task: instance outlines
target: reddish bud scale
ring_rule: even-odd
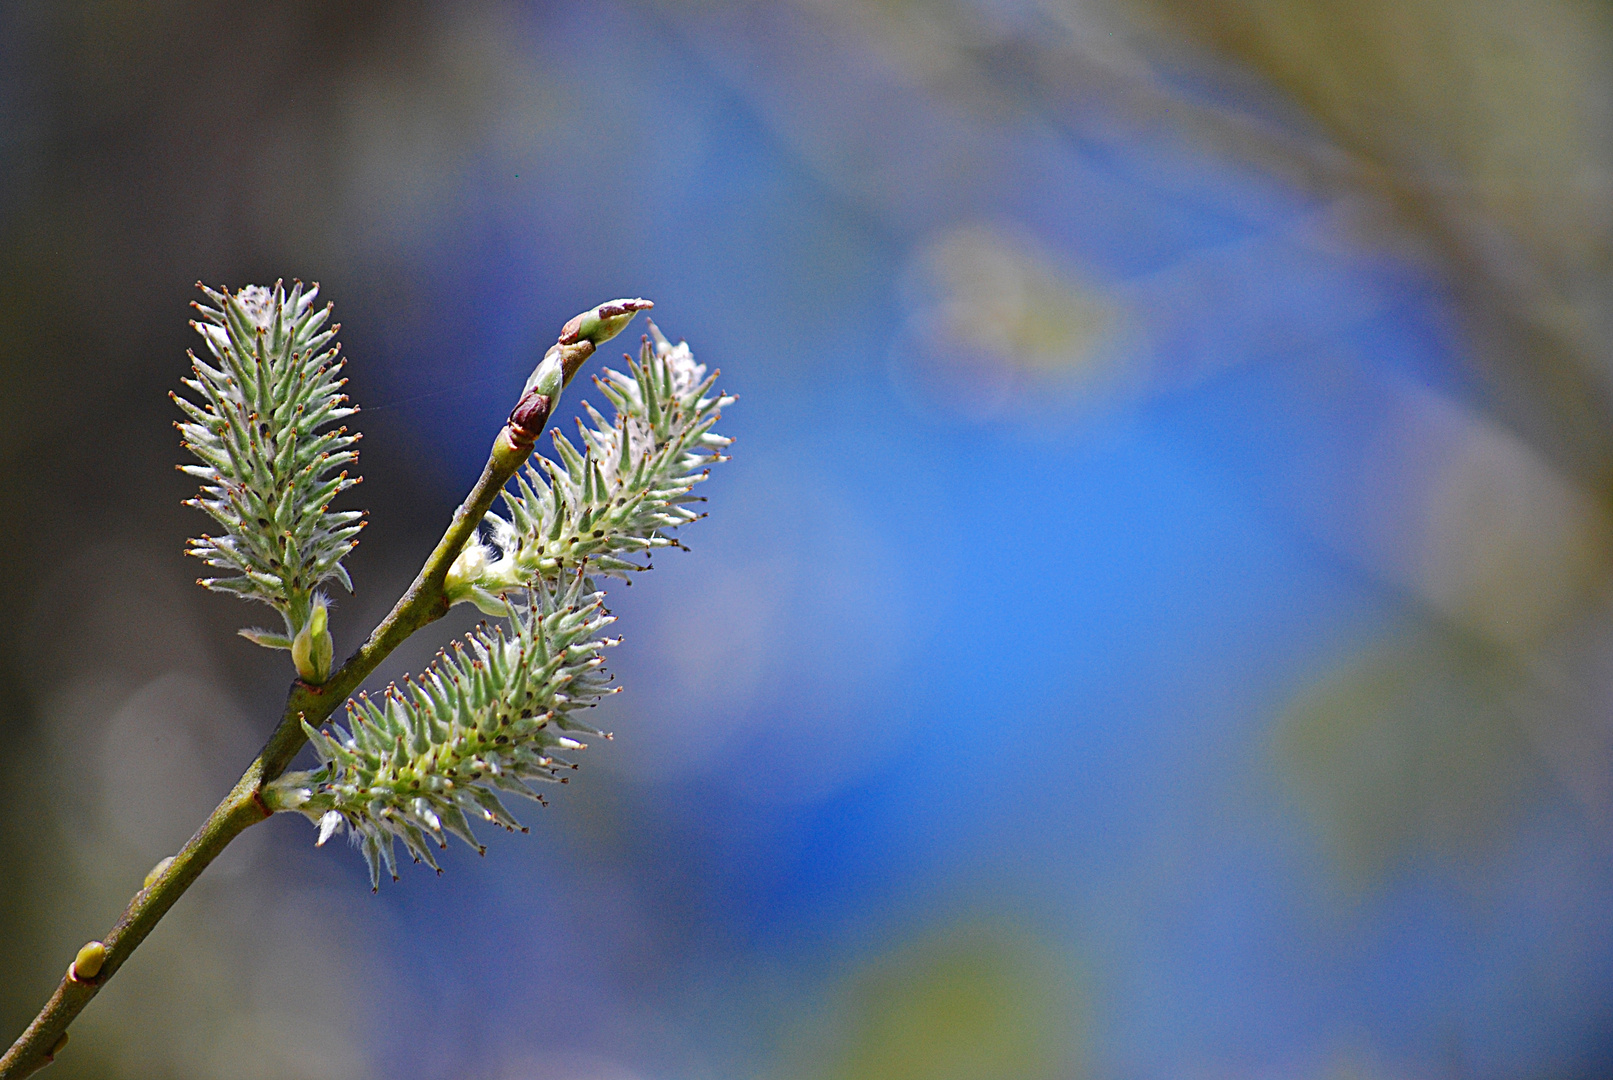
[[[552,405],[550,397],[534,390],[525,394],[507,419],[512,443],[518,447],[529,447],[533,445],[547,422]]]

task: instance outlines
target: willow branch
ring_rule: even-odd
[[[71,964],[50,999],[0,1060],[0,1080],[23,1078],[50,1063],[65,1044],[69,1025],[115,973],[202,872],[238,834],[272,815],[261,794],[263,786],[284,772],[306,741],[302,723],[315,727],[335,711],[400,643],[449,611],[443,585],[449,569],[505,485],[529,457],[563,387],[600,342],[617,333],[634,312],[651,306],[637,300],[606,305],[569,322],[556,346],[551,348],[495,442],[484,470],[411,585],[359,649],[320,686],[299,679],[292,684],[281,720],[256,759],[189,841],[132,899],[104,941],[94,972],[86,973]]]

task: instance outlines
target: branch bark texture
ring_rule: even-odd
[[[204,870],[237,835],[271,815],[260,794],[263,786],[284,772],[306,741],[301,723],[317,726],[335,711],[397,646],[419,629],[445,615],[449,607],[443,588],[448,569],[482,520],[502,488],[529,457],[538,434],[549,418],[548,401],[538,410],[528,407],[500,432],[481,475],[411,585],[361,647],[321,686],[298,680],[291,687],[281,720],[258,756],[198,830],[163,870],[134,896],[104,941],[106,959],[93,977],[80,978],[71,966],[42,1010],[0,1060],[0,1080],[18,1080],[48,1065],[63,1046],[71,1023]]]

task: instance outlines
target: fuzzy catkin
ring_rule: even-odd
[[[576,763],[564,755],[586,748],[574,735],[602,736],[578,715],[617,689],[603,670],[603,650],[617,643],[601,633],[612,621],[594,576],[623,576],[648,568],[630,556],[679,542],[667,531],[698,519],[691,493],[731,441],[711,431],[732,396],[707,395],[716,381],[681,342],[674,347],[653,324],[627,374],[607,370],[596,383],[616,412],[611,420],[589,407],[591,427],[580,424],[582,450],[556,433],[557,460],[541,458],[501,494],[508,516],[486,515],[491,547],[473,536],[446,576],[445,595],[452,602],[469,601],[497,619],[439,655],[421,676],[348,703],[347,726],[304,727],[321,763],[315,770],[287,774],[263,789],[272,809],[302,812],[319,826],[318,845],[345,829],[361,849],[377,888],[382,870],[396,878],[395,841],[416,860],[437,868],[431,848],[445,846],[449,833],[480,849],[471,822],[522,828],[499,796],[513,794],[543,802],[536,784],[564,782]]]
[[[333,579],[351,591],[351,582],[342,564],[363,524],[361,511],[330,511],[331,500],[360,481],[343,467],[356,463],[358,435],[334,425],[358,411],[347,404],[334,337],[337,327],[325,327],[332,308],[315,306],[318,286],[293,288],[248,286],[234,293],[201,287],[212,306],[195,303],[200,318],[191,324],[203,337],[210,361],[191,356],[193,376],[182,380],[197,400],[171,395],[187,419],[179,423],[183,446],[201,462],[180,468],[203,482],[198,496],[187,503],[210,514],[225,530],[222,536],[203,535],[191,541],[188,552],[224,574],[200,580],[205,587],[266,602],[286,618],[285,636],[264,630],[243,632],[258,643],[285,649],[307,622],[316,589]]]

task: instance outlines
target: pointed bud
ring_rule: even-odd
[[[525,384],[524,395],[535,391],[548,397],[551,403],[557,401],[561,390],[599,346],[619,334],[630,322],[637,311],[650,309],[654,305],[648,300],[633,298],[613,301],[577,315],[566,323],[555,345],[550,347],[539,366]]]
[[[99,941],[91,941],[84,945],[78,952],[70,969],[71,978],[75,981],[84,982],[94,979],[103,967],[107,951],[105,945]]]
[[[586,341],[597,347],[619,334],[628,324],[636,312],[653,308],[653,302],[639,298],[621,299],[604,304],[574,317],[565,324],[559,339],[559,344],[566,345]]]
[[[333,642],[328,630],[328,602],[322,594],[315,594],[309,621],[293,640],[291,650],[293,660],[299,675],[304,681],[313,685],[322,684],[329,676],[333,655]]]

